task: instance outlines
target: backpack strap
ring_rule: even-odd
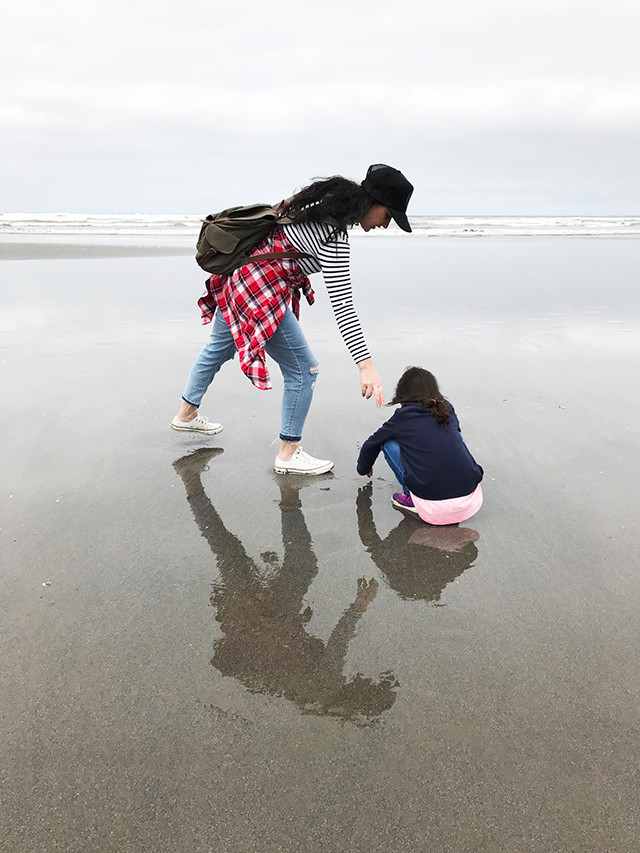
[[[313,258],[313,255],[306,253],[293,251],[289,250],[290,251],[265,253],[263,254],[252,255],[247,258],[247,263],[255,261],[278,259]]]

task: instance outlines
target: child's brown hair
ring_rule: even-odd
[[[411,366],[406,369],[397,384],[394,396],[389,405],[401,404],[409,402],[418,402],[424,410],[429,408],[440,425],[448,423],[450,415],[445,399],[441,393],[435,376],[429,371],[420,367]]]

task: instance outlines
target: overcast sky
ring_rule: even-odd
[[[385,162],[400,168],[416,187],[410,210],[413,214],[640,215],[640,2],[636,0],[380,0],[229,0],[45,0],[1,0],[0,41],[0,209],[4,212],[147,212],[204,213],[232,204],[279,200],[314,177],[339,173],[361,181],[370,162]]]

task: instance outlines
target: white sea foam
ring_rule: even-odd
[[[640,217],[534,217],[417,217],[415,230],[419,233],[435,236],[475,237],[490,236],[595,236],[640,237]]]
[[[422,216],[409,218],[414,234],[431,237],[482,237],[535,236],[632,237],[640,237],[640,217],[510,217],[452,216]],[[387,234],[395,236],[406,233],[394,226],[385,231],[379,230],[373,233],[377,235]],[[354,235],[359,232],[356,228]]]
[[[65,213],[45,214],[11,213],[13,214],[0,214],[0,234],[78,236],[82,235],[145,236],[183,236],[190,233],[198,234],[201,216],[193,215],[118,214],[69,214]]]
[[[201,217],[197,215],[177,214],[73,214],[61,213],[49,214],[7,213],[0,215],[0,235],[6,240],[8,236],[77,237],[93,237],[141,238],[146,242],[151,238],[195,238],[201,225]],[[640,217],[585,217],[447,216],[410,216],[414,234],[430,237],[582,236],[587,237],[640,237]],[[366,235],[358,227],[352,231],[353,237],[401,236],[405,233],[393,225],[386,231],[379,229]]]

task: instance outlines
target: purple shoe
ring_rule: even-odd
[[[397,493],[392,495],[392,505],[399,509],[405,510],[417,516],[418,512],[415,507],[411,496],[403,493]]]

